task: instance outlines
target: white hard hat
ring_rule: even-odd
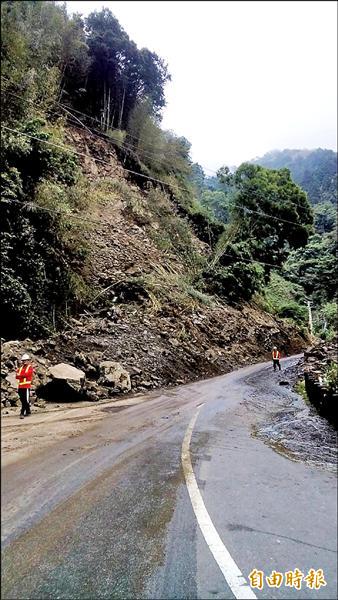
[[[30,358],[28,354],[26,353],[22,355],[21,360],[29,360]]]
[[[275,350],[278,348],[275,346],[272,348]]]

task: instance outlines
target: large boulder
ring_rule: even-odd
[[[39,398],[43,398],[47,400],[61,402],[63,401],[68,402],[80,400],[84,400],[86,392],[85,383],[85,374],[83,371],[65,363],[61,363],[49,368],[47,374],[50,380],[45,384],[37,388],[36,394]]]
[[[97,384],[112,388],[117,391],[126,392],[131,391],[131,383],[130,376],[127,370],[123,368],[121,364],[117,362],[108,360],[100,363],[99,367],[100,373],[100,377]]]
[[[49,365],[50,363],[46,360],[41,358],[37,358],[37,360],[33,363],[34,371],[35,375],[33,379],[33,386],[44,385],[49,382]]]
[[[81,370],[66,363],[60,363],[48,369],[48,374],[51,378],[55,380],[65,380],[71,382],[76,385],[83,387],[85,380],[85,373]]]
[[[1,349],[1,361],[2,369],[12,370],[19,364],[21,355],[27,351],[21,342],[17,341],[9,341],[2,344]]]

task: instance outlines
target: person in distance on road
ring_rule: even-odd
[[[280,353],[275,345],[273,348],[272,354],[273,366],[274,371],[276,371],[277,367],[281,370],[280,359]]]
[[[18,393],[21,403],[21,407],[20,418],[24,418],[25,414],[29,417],[31,413],[30,406],[30,393],[34,371],[32,366],[30,363],[30,358],[28,354],[24,354],[21,359],[21,366],[17,369],[16,374],[16,378],[18,381]]]

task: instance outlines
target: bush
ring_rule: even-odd
[[[198,253],[193,243],[192,232],[188,220],[181,217],[172,210],[169,197],[158,189],[153,188],[148,192],[147,205],[152,223],[156,220],[158,227],[149,229],[149,232],[156,243],[161,249],[169,251],[179,256],[190,270],[195,273],[199,270],[203,259]]]
[[[291,319],[299,325],[303,326],[307,325],[308,315],[306,304],[306,298],[303,288],[295,283],[286,280],[276,272],[272,272],[270,282],[265,287],[260,297],[255,298],[256,302],[264,309],[282,318],[287,318]]]
[[[4,321],[3,335],[21,338],[28,335],[32,337],[46,334],[52,326],[60,324],[67,308],[77,305],[87,297],[87,292],[80,272],[86,255],[86,246],[84,242],[84,226],[70,216],[73,210],[84,206],[85,188],[74,155],[65,150],[14,134],[6,137],[2,153],[4,165],[2,176],[2,195],[9,202],[2,205],[1,235],[3,247],[2,276],[3,283],[2,294],[3,317]],[[63,140],[63,131],[59,125],[46,127],[44,119],[30,119],[21,126],[22,130],[42,139],[51,139],[57,143]]]
[[[109,129],[107,133],[108,137],[119,147],[122,147],[125,141],[126,137],[126,132],[121,130],[113,130]]]
[[[263,272],[260,265],[241,262],[240,259],[227,267],[218,266],[204,270],[202,274],[204,281],[204,288],[206,292],[213,294],[232,302],[239,300],[249,300],[252,296],[263,284]]]
[[[277,315],[282,318],[287,318],[291,319],[298,324],[305,324],[307,317],[307,309],[303,306],[301,306],[295,302],[289,301],[290,302],[280,305],[277,310]]]
[[[324,305],[322,311],[327,323],[327,335],[332,339],[338,332],[338,306],[337,302],[329,302]]]
[[[305,381],[304,379],[300,379],[302,380],[298,380],[297,382],[294,386],[294,390],[301,396],[302,396],[305,401],[308,401],[308,398],[306,390]]]
[[[325,379],[331,392],[333,393],[337,393],[338,381],[338,364],[335,362],[333,360],[327,368],[325,374]]]

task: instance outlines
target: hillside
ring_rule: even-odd
[[[313,150],[294,150],[272,151],[253,161],[270,169],[288,168],[294,180],[307,192],[309,201],[313,207],[315,230],[315,235],[310,237],[305,248],[292,252],[284,266],[284,276],[289,282],[283,283],[284,289],[292,282],[293,286],[301,285],[306,296],[311,301],[313,310],[314,328],[316,334],[325,338],[334,338],[337,326],[336,282],[332,275],[335,271],[337,248],[337,153],[330,150],[320,148]],[[294,316],[298,313],[298,322],[307,321],[306,309],[298,306],[296,287],[293,294],[293,308],[287,307],[289,314],[293,312]],[[267,290],[268,295],[272,289],[270,285]],[[275,302],[279,300],[276,295]]]
[[[51,362],[67,362],[83,368],[92,384],[91,397],[99,400],[102,390],[97,394],[95,382],[97,378],[93,366],[106,359],[119,361],[132,377],[132,389],[138,391],[160,386],[186,382],[197,378],[225,373],[242,365],[269,358],[272,345],[277,342],[284,354],[292,354],[306,347],[307,340],[295,327],[247,302],[237,306],[230,306],[216,298],[200,292],[192,285],[187,264],[200,259],[210,252],[210,247],[197,237],[191,223],[181,216],[167,194],[152,186],[142,189],[127,179],[120,162],[111,145],[83,130],[68,127],[66,135],[73,148],[86,155],[81,157],[81,168],[93,191],[101,189],[101,195],[80,214],[83,221],[88,220],[88,228],[84,231],[88,252],[83,268],[83,275],[91,293],[91,298],[77,317],[64,324],[62,332],[53,334],[45,340],[22,340],[19,347],[32,353],[38,348],[38,353]],[[110,166],[99,164],[109,156]]]
[[[336,283],[332,275],[335,270],[337,247],[337,191],[336,187],[337,175],[337,154],[330,150],[293,150],[273,151],[248,163],[258,168],[269,169],[272,178],[274,173],[287,168],[292,178],[307,194],[314,220],[314,231],[310,232],[306,245],[291,251],[281,271],[277,269],[270,277],[263,289],[258,290],[259,296],[255,298],[261,305],[278,316],[290,318],[300,326],[307,327],[308,318],[307,301],[312,303],[314,331],[316,335],[329,339],[334,339],[337,329]],[[238,194],[238,187],[232,183],[236,178],[236,169],[225,167],[219,168],[218,177],[206,177],[200,165],[194,164],[192,177],[198,190],[200,201],[207,211],[222,222],[229,223]],[[252,202],[256,190],[251,189],[249,198]],[[258,193],[262,195],[264,181]],[[270,198],[275,194],[272,188]],[[251,172],[246,168],[247,174]],[[243,165],[238,170],[243,170]]]
[[[290,171],[295,182],[299,184],[308,194],[311,204],[315,205],[324,202],[330,202],[336,205],[337,199],[337,153],[331,150],[318,148],[313,150],[300,150],[294,149],[276,150],[269,152],[263,156],[255,159],[251,162],[272,169],[288,168]]]
[[[117,360],[133,374],[133,389],[145,389],[220,373],[267,356],[275,342],[285,354],[297,351],[306,344],[306,334],[301,334],[294,321],[278,320],[253,303],[257,293],[263,290],[275,269],[280,271],[291,252],[303,249],[313,231],[313,215],[305,193],[286,172],[245,163],[233,173],[221,168],[219,180],[225,190],[201,194],[196,178],[200,174],[191,161],[189,140],[161,128],[161,111],[165,105],[164,85],[171,78],[164,60],[146,48],[139,50],[107,7],[84,18],[67,15],[66,9],[55,2],[2,3],[2,62],[1,99],[3,111],[1,156],[2,160],[2,338],[34,353],[35,343],[47,361],[66,361],[83,367],[95,386],[101,359]],[[8,368],[13,368],[18,356],[8,347]],[[215,206],[223,202],[219,213],[209,209],[217,195]]]

